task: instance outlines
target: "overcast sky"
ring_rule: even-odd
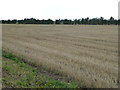
[[[64,18],[71,19],[77,19],[89,17],[92,18],[97,17],[101,17],[101,16],[107,19],[111,16],[112,16],[117,19],[118,17],[118,1],[120,0],[0,0],[0,11],[1,11],[0,15],[0,19],[16,19],[33,18],[31,17],[38,19],[47,19],[49,18],[54,20],[55,19],[66,19]]]

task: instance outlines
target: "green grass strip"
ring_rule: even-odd
[[[58,80],[56,80],[52,78],[47,75],[45,75],[39,72],[36,68],[29,65],[28,65],[22,61],[20,61],[20,58],[16,57],[14,54],[3,51],[2,55],[3,59],[3,68],[2,66],[3,70],[3,87],[9,88],[7,87],[22,88],[78,88],[78,86],[77,85],[73,83],[69,83]]]

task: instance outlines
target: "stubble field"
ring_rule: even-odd
[[[3,25],[3,29],[2,33],[3,37],[2,36],[3,42],[3,48],[5,51],[14,53],[18,56],[23,57],[26,62],[32,64],[36,66],[44,69],[52,73],[58,74],[59,75],[69,81],[73,81],[77,83],[82,87],[117,87],[118,67],[118,31],[117,26],[111,25],[80,25]]]

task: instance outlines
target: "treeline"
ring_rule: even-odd
[[[22,20],[15,20],[17,19],[11,20],[0,20],[1,23],[4,24],[69,24],[74,25],[72,24],[77,25],[78,24],[93,25],[112,25],[110,24],[114,25],[118,25],[120,21],[120,20],[117,20],[112,17],[109,18],[111,19],[105,19],[102,17],[98,18],[94,18],[90,19],[88,17],[86,18],[72,20],[70,19],[56,19],[54,22],[52,19],[44,20],[45,19],[41,20],[33,18],[27,19],[29,18],[26,18]]]

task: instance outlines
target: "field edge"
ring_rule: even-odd
[[[7,68],[7,72],[11,73],[12,72],[13,73],[12,71],[16,71],[14,70],[15,69],[15,67],[17,68],[20,68],[21,67],[25,69],[26,69],[33,74],[30,76],[31,78],[29,78],[29,80],[32,80],[32,77],[34,77],[36,75],[37,76],[36,78],[38,79],[39,77],[40,79],[43,78],[43,77],[46,78],[45,80],[42,81],[46,81],[44,82],[44,85],[40,86],[39,88],[78,88],[78,85],[74,83],[68,83],[68,82],[64,82],[60,80],[56,80],[52,77],[48,75],[45,75],[45,74],[39,72],[38,69],[24,62],[24,61],[21,61],[21,59],[19,57],[17,57],[13,53],[7,52],[6,51],[3,51],[2,56],[4,60],[6,59],[7,60],[6,63],[10,64],[9,63],[16,64],[16,66],[15,67],[13,67],[9,65],[9,66],[7,66],[5,65],[5,66],[3,66],[3,70],[5,70]],[[26,82],[23,82],[21,81],[18,83],[19,85],[18,86],[16,85],[16,87],[21,87],[21,88],[24,88],[27,87],[27,88],[30,88],[31,87],[34,88],[34,86],[33,87],[31,86],[26,83],[27,81]],[[3,82],[8,80],[6,78],[3,78]],[[8,85],[7,86],[11,85],[10,82],[7,82]],[[9,72],[9,69],[8,68],[14,69],[13,70],[10,70],[11,72]],[[39,83],[39,82],[36,81],[33,81]],[[36,74],[40,74],[40,76]],[[9,76],[10,74],[6,76]],[[17,74],[16,74],[16,77],[17,77]],[[13,85],[14,87],[15,85]],[[15,76],[15,75],[12,75]],[[41,75],[42,75],[42,78]],[[4,71],[3,72],[4,73]],[[14,73],[15,74],[15,72]],[[3,61],[4,62],[4,61]],[[3,64],[4,65],[4,64]],[[17,70],[18,71],[18,70]],[[21,71],[22,72],[22,71]],[[22,74],[22,73],[21,73]],[[27,77],[26,77],[27,78]],[[9,79],[8,79],[9,80]],[[32,82],[31,82],[32,83]],[[38,84],[37,84],[38,85]],[[35,87],[36,87],[36,86]]]

